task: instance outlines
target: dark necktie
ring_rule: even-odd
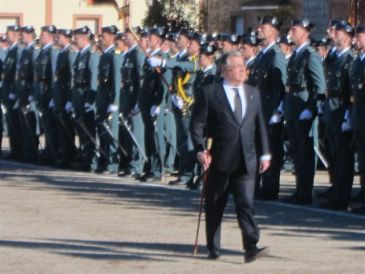
[[[241,122],[242,120],[242,104],[241,99],[239,93],[239,89],[237,88],[233,88],[231,89],[235,92],[234,99],[234,115],[237,120],[237,121]]]

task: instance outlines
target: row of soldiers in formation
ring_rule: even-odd
[[[165,28],[152,28],[146,32],[127,28],[123,34],[114,26],[103,27],[98,42],[87,26],[73,30],[42,26],[39,42],[35,41],[35,32],[32,26],[8,26],[6,35],[0,39],[1,69],[1,98],[10,144],[9,159],[52,164],[60,167],[114,173],[144,181],[157,180],[177,167],[179,176],[169,184],[197,187],[200,182],[194,181],[201,172],[197,164],[189,130],[191,112],[194,105],[194,94],[208,84],[221,81],[219,60],[223,54],[233,50],[240,50],[245,58],[248,74],[247,83],[256,87],[260,93],[271,147],[272,163],[268,171],[257,177],[256,199],[278,200],[280,181],[280,173],[283,163],[283,139],[286,134],[290,142],[289,151],[294,163],[296,190],[285,202],[297,204],[307,204],[312,202],[313,185],[317,152],[328,165],[331,188],[321,195],[328,200],[320,206],[336,210],[346,210],[349,204],[354,176],[354,157],[355,147],[358,154],[361,190],[357,198],[365,201],[365,60],[365,24],[354,27],[345,21],[333,20],[329,23],[327,39],[310,43],[310,35],[314,25],[306,19],[292,20],[289,34],[280,37],[281,22],[275,17],[265,15],[260,21],[256,33],[239,36],[234,34],[202,35],[192,31],[182,30],[178,33],[167,33]],[[319,128],[320,152],[314,141]],[[45,146],[41,149],[39,139],[42,133],[45,137]],[[355,212],[365,212],[364,206]]]

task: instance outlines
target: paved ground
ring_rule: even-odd
[[[200,236],[200,255],[193,257],[192,251],[195,234],[199,204],[199,192],[169,187],[165,184],[143,184],[125,180],[112,176],[78,173],[16,163],[0,161],[0,273],[177,273],[361,273],[365,273],[365,217],[357,216],[347,213],[335,213],[310,207],[289,206],[278,202],[256,202],[256,217],[261,229],[261,244],[269,246],[271,250],[271,256],[251,264],[243,264],[241,238],[232,206],[228,207],[223,227],[222,240],[223,249],[221,259],[217,261],[205,260],[204,233],[202,228]],[[293,189],[292,176],[285,173],[283,177],[283,196]],[[325,187],[326,175],[322,173],[316,177],[316,191]]]

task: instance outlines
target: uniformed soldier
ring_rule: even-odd
[[[354,57],[351,47],[354,33],[354,29],[349,23],[342,21],[336,25],[335,34],[336,57],[327,69],[327,91],[323,117],[326,127],[326,134],[334,165],[333,166],[333,190],[330,195],[328,202],[321,204],[321,207],[337,210],[346,210],[350,199],[354,173],[354,153],[352,145],[352,133],[350,123],[350,118],[351,104],[350,100],[351,90],[351,80],[350,75],[353,67]]]
[[[3,69],[2,90],[2,101],[5,107],[6,111],[6,120],[8,128],[8,133],[10,145],[10,152],[6,159],[19,160],[21,157],[21,139],[19,127],[19,115],[16,104],[16,100],[15,85],[17,81],[16,76],[16,68],[19,56],[20,56],[22,49],[19,42],[20,36],[20,27],[17,25],[7,26],[7,31],[6,35],[8,40],[9,46],[6,57],[4,61]]]
[[[352,99],[353,105],[351,113],[351,123],[355,138],[358,155],[359,166],[360,182],[361,187],[360,191],[358,195],[359,201],[362,201],[363,205],[359,208],[354,208],[353,211],[354,213],[365,214],[365,23],[356,27],[356,43],[359,50],[359,54],[355,62],[354,66],[351,80],[352,86]]]
[[[70,168],[76,154],[75,137],[75,128],[71,116],[72,96],[71,92],[73,71],[72,70],[76,56],[76,52],[71,47],[71,43],[73,31],[69,29],[57,29],[57,44],[61,49],[57,58],[55,71],[53,95],[54,103],[54,111],[56,119],[57,129],[60,142],[60,157],[56,163],[57,166],[63,168]]]
[[[115,39],[115,51],[113,63],[114,69],[114,78],[115,98],[119,98],[118,107],[119,105],[118,115],[128,116],[128,100],[127,93],[121,91],[125,89],[123,89],[123,83],[121,71],[126,56],[128,51],[128,47],[125,42],[125,35],[121,32],[117,32]],[[119,122],[119,133],[118,138],[120,145],[125,150],[124,154],[122,150],[119,151],[119,166],[118,171],[127,169],[130,161],[127,148],[131,146],[129,142],[129,138],[128,134],[123,126]]]
[[[280,174],[283,161],[283,112],[282,101],[285,94],[286,72],[286,62],[284,56],[276,42],[278,37],[279,31],[282,24],[276,17],[269,16],[265,16],[261,19],[258,31],[258,38],[262,40],[262,49],[257,56],[254,63],[247,82],[256,87],[260,92],[261,96],[261,100],[265,121],[267,126],[272,158],[272,163],[270,167],[261,177],[257,174],[257,184],[259,189],[256,198],[266,200],[274,200],[278,199],[280,180]],[[262,187],[260,181],[262,178]]]
[[[126,97],[127,105],[123,118],[126,123],[124,123],[124,131],[128,126],[130,130],[128,138],[131,145],[127,147],[130,160],[124,173],[119,175],[129,177],[140,178],[144,170],[144,165],[147,159],[146,159],[144,143],[144,125],[140,109],[139,100],[144,77],[144,72],[143,68],[146,56],[142,49],[140,48],[136,39],[135,32],[131,29],[127,28],[125,32],[125,42],[129,49],[126,55],[121,69],[123,86],[122,84],[122,95],[120,96]]]
[[[96,94],[96,114],[97,130],[100,142],[100,145],[106,155],[102,155],[98,160],[97,167],[95,171],[100,173],[105,171],[111,173],[117,173],[119,168],[119,153],[118,149],[119,131],[119,97],[116,99],[115,86],[114,88],[115,82],[114,78],[115,74],[114,69],[114,58],[115,50],[114,41],[118,30],[116,26],[113,25],[102,28],[101,43],[103,50],[98,68],[99,72],[99,83],[98,90]]]
[[[170,185],[184,185],[193,183],[196,170],[196,163],[193,146],[191,140],[189,128],[191,112],[191,107],[193,102],[194,82],[196,77],[196,73],[199,69],[198,58],[200,47],[200,36],[196,33],[183,30],[179,34],[177,44],[179,51],[176,60],[162,60],[158,58],[149,58],[150,65],[154,67],[162,65],[165,69],[169,69],[173,70],[173,83],[174,85],[173,90],[174,94],[171,99],[174,106],[174,110],[177,132],[177,143],[179,155],[179,177],[177,180],[169,182]]]
[[[200,49],[199,62],[200,69],[197,73],[196,78],[194,84],[194,97],[195,99],[199,92],[202,92],[202,90],[205,86],[213,84],[219,80],[217,77],[217,70],[215,62],[215,55],[217,48],[213,45],[207,43],[202,45]],[[201,186],[201,182],[202,176],[198,176],[193,183],[188,184],[187,187],[191,189],[197,189]],[[197,168],[197,173],[198,175],[202,173],[201,164]],[[209,139],[209,131],[207,135]]]
[[[293,48],[294,44],[291,40],[289,36],[290,35],[281,35],[277,40],[277,42],[279,46],[285,57],[286,62],[287,64],[293,52]]]
[[[164,94],[163,84],[168,85],[166,82],[165,76],[161,74],[160,68],[152,68],[146,60],[144,67],[144,79],[139,101],[140,106],[145,127],[145,145],[148,162],[145,175],[140,179],[143,181],[160,181],[164,172],[165,143],[164,136]],[[161,27],[159,28],[152,28],[149,32],[149,39],[148,43],[150,48],[149,57],[162,56],[161,46],[165,35],[165,30]]]
[[[25,47],[21,54],[17,63],[16,80],[16,91],[17,103],[20,127],[19,127],[21,139],[22,161],[29,162],[33,162],[37,160],[38,154],[38,148],[39,142],[36,129],[37,129],[37,125],[35,109],[32,103],[34,72],[34,62],[37,50],[39,49],[35,49],[35,29],[31,26],[25,26],[21,28],[22,41]]]
[[[294,194],[283,201],[298,204],[307,204],[312,202],[312,196],[315,167],[315,158],[313,144],[313,139],[311,133],[312,126],[317,112],[317,100],[323,98],[325,90],[325,79],[321,59],[315,50],[309,44],[309,35],[314,25],[306,19],[294,19],[291,23],[291,37],[296,46],[294,52],[289,61],[288,66],[287,93],[285,98],[284,111],[290,143],[292,153],[295,166],[296,190]]]
[[[234,34],[223,34],[219,36],[218,45],[220,45],[221,48],[220,53],[220,58],[216,59],[217,75],[217,76],[221,76],[221,59],[224,54],[234,50],[238,50],[240,41],[240,37],[238,35]]]
[[[54,64],[52,61],[53,56],[54,36],[57,30],[55,26],[50,25],[41,27],[41,34],[40,38],[41,48],[40,52],[35,61],[34,66],[34,92],[33,96],[37,107],[39,117],[40,125],[44,133],[45,139],[45,147],[39,158],[39,162],[42,164],[54,164],[59,155],[58,147],[59,149],[59,142],[56,124],[56,118],[53,112],[54,110],[54,103],[52,90],[53,86],[53,68]]]
[[[259,41],[254,33],[250,33],[250,34],[243,35],[240,40],[240,50],[242,53],[244,57],[246,66],[248,71],[248,76],[252,70],[253,72],[255,60],[258,52],[258,45]]]
[[[93,37],[91,30],[86,26],[74,30],[74,39],[79,50],[73,66],[72,102],[73,118],[80,141],[80,146],[79,153],[76,157],[74,165],[74,169],[89,171],[93,160],[94,156],[100,156],[103,154],[95,141],[96,134],[95,115],[95,106],[94,106],[97,88],[98,76],[99,55],[92,50],[91,40]]]
[[[165,139],[165,155],[164,159],[165,167],[165,173],[172,173],[175,169],[175,163],[177,152],[176,122],[173,111],[173,105],[171,100],[172,96],[172,91],[173,71],[169,69],[162,71],[165,81],[162,82],[164,93],[163,103],[165,107],[164,108],[164,127],[163,129],[165,133],[164,135]],[[167,60],[171,59],[175,59],[178,52],[176,45],[176,33],[167,33],[163,42],[161,46],[161,50],[163,58]]]
[[[9,45],[8,40],[6,35],[4,35],[0,37],[0,104],[2,101],[2,97],[1,95],[2,93],[1,88],[2,90],[3,69],[4,63],[6,58],[7,52]],[[0,108],[0,156],[2,156],[2,138],[4,131],[3,121],[4,117],[3,114],[3,110],[1,106]]]

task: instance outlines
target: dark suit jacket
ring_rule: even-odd
[[[198,94],[193,110],[191,121],[191,133],[192,139],[196,152],[203,151],[205,147],[204,137],[204,132],[207,132],[207,137],[212,138],[213,144],[211,149],[212,161],[212,165],[223,172],[231,172],[235,162],[240,160],[237,157],[237,148],[241,148],[246,170],[248,174],[252,175],[256,174],[257,163],[255,139],[259,137],[259,143],[263,154],[269,154],[269,148],[266,128],[261,107],[260,95],[257,89],[248,85],[244,85],[245,96],[246,100],[246,113],[241,123],[237,121],[230,106],[222,84],[218,83],[204,87]],[[257,128],[258,135],[255,134]]]

